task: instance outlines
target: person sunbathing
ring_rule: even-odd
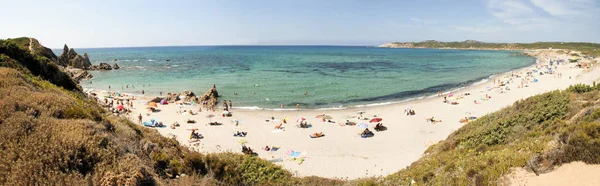
[[[245,154],[250,155],[254,154],[253,150],[251,148],[244,145],[242,145],[242,152]]]
[[[426,121],[431,122],[434,124],[440,122],[442,122],[442,120],[435,120],[434,117],[430,117],[432,118],[427,118]]]
[[[272,149],[268,146],[267,146],[263,149],[266,151],[270,151]]]
[[[276,124],[275,129],[282,129],[282,124],[284,123],[281,123],[277,125]]]
[[[309,136],[312,138],[318,138],[323,136],[325,135],[321,132],[317,132],[319,133],[314,133],[311,135]]]
[[[201,139],[202,137],[202,135],[198,133],[198,132],[194,130],[194,132],[193,130],[190,136],[190,139]]]
[[[305,122],[301,122],[299,126],[301,127],[299,128],[308,128],[308,126]]]
[[[378,125],[377,123],[374,129],[379,132],[380,131],[386,130],[388,128],[384,126],[383,125],[382,123],[378,123]]]
[[[466,123],[470,120],[466,117],[462,119],[458,122],[462,123]]]
[[[374,133],[367,128],[361,133],[361,137],[365,138],[368,137],[373,137],[374,135]]]
[[[233,136],[238,137],[245,137],[247,134],[247,132],[244,132],[236,131]]]

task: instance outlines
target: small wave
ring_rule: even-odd
[[[341,110],[346,109],[346,107],[340,106],[336,107],[323,108],[315,109],[317,110]]]
[[[277,108],[279,109],[262,109],[265,110],[282,111],[292,111],[296,109],[291,108],[287,109],[283,108],[284,109],[280,108]]]
[[[262,108],[255,106],[248,106],[246,107],[234,107],[237,109],[252,110],[262,110]]]
[[[180,65],[170,65],[173,67],[178,67]]]
[[[153,61],[155,61],[157,60],[149,59],[147,60],[151,62]]]
[[[380,103],[376,103],[363,105],[359,105],[353,106],[358,108],[367,107],[380,106],[384,105],[388,105],[393,104],[398,102],[384,102]],[[411,99],[411,100],[415,100],[413,99],[415,98]]]
[[[133,62],[137,62],[139,60],[132,60]]]
[[[487,79],[483,79],[470,85],[470,86],[474,86],[482,84],[490,80],[486,78]]]

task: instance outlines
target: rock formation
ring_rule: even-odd
[[[66,66],[70,66],[76,68],[86,69],[91,66],[91,63],[87,54],[86,52],[83,56],[77,54],[73,48],[69,49],[67,45],[65,44],[63,49],[63,53],[59,56],[57,61],[59,65]]]
[[[112,70],[112,68],[110,64],[105,63],[101,63],[98,65],[93,65],[89,67],[89,70]]]
[[[113,69],[117,70],[115,69],[120,69],[120,67],[116,62],[113,66]]]
[[[172,93],[170,92],[166,93],[165,99],[170,103],[173,103],[181,100],[187,102],[194,102],[199,103],[202,101],[208,101],[208,105],[211,105],[211,103],[216,105],[218,100],[217,101],[218,93],[215,87],[213,87],[202,96],[199,98],[191,91],[184,91],[178,94],[176,93]]]
[[[81,73],[75,74],[71,77],[77,82],[79,82],[83,79],[89,79],[93,77],[91,74],[90,74],[85,70],[84,69]]]
[[[201,97],[199,101],[208,101],[208,105],[217,105],[218,103],[218,96],[219,96],[215,86],[212,86],[214,87],[209,90],[202,96]]]

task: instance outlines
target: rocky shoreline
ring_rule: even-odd
[[[120,67],[116,62],[112,65],[105,63],[101,63],[97,65],[92,65],[87,52],[82,55],[78,54],[73,48],[69,48],[65,43],[62,54],[60,56],[56,56],[52,51],[52,50],[40,44],[38,40],[34,38],[29,38],[29,44],[26,48],[33,53],[37,53],[47,58],[59,66],[65,72],[71,76],[75,81],[80,82],[81,80],[93,78],[93,76],[87,71],[92,70],[107,70],[120,69]]]

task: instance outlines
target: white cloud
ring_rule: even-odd
[[[503,19],[508,19],[529,15],[533,13],[533,9],[532,9],[520,1],[508,0],[504,1],[496,0],[491,0],[489,1],[488,2],[487,7],[491,14],[496,17]]]
[[[578,16],[595,15],[597,16],[600,10],[597,6],[595,1],[589,0],[531,0],[531,3],[538,7],[542,9],[551,15],[560,17],[561,16]]]

